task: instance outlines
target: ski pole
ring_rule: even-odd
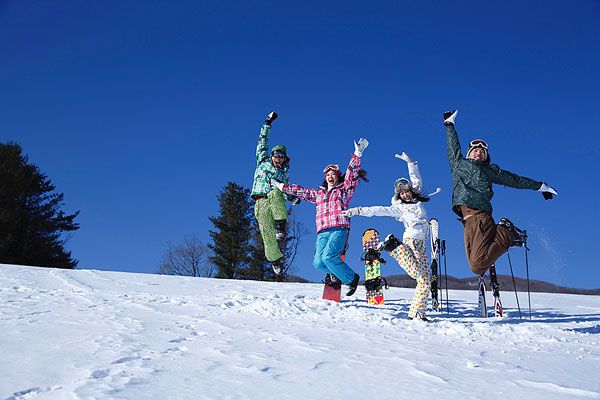
[[[514,275],[512,265],[510,254],[507,250],[507,252],[508,260],[511,274],[513,285],[514,290],[520,319],[522,319],[522,316],[519,302]]]
[[[441,240],[441,247],[444,260],[444,270],[445,280],[446,298],[447,312],[449,315],[449,309],[448,288],[447,270],[446,251],[446,245],[445,240]]]
[[[532,318],[531,311],[531,307],[530,288],[529,269],[528,266],[528,250],[529,250],[527,246],[525,246],[525,259],[526,265],[527,283],[528,297],[529,309],[529,313],[530,321]]]

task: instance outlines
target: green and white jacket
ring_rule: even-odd
[[[276,168],[271,161],[271,156],[268,150],[268,142],[271,126],[265,123],[261,129],[256,150],[256,166],[251,194],[252,199],[259,195],[266,195],[272,190],[271,185],[271,179],[284,183],[288,183],[289,179],[289,172],[288,172],[290,160],[288,156],[280,168]],[[290,202],[296,197],[292,195],[285,195]],[[276,146],[274,149],[286,150],[284,146]]]

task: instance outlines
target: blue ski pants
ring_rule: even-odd
[[[345,249],[349,232],[347,228],[340,227],[338,228],[330,228],[320,231],[317,235],[315,254],[313,266],[320,271],[326,274],[333,274],[341,280],[345,284],[351,283],[354,277],[355,273],[342,259],[342,254]]]

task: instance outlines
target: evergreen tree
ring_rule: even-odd
[[[250,198],[250,190],[230,181],[222,190],[218,196],[220,216],[209,218],[216,230],[209,230],[213,243],[208,246],[213,250],[213,254],[210,258],[211,262],[219,268],[215,277],[228,279],[241,278],[246,276],[250,267],[252,247],[250,243],[254,220]]]
[[[71,252],[65,251],[63,233],[78,230],[79,226],[74,220],[80,212],[65,214],[61,209],[64,197],[63,193],[54,193],[55,187],[47,176],[41,172],[37,166],[29,162],[28,157],[23,155],[21,146],[14,143],[0,144],[0,263],[31,265],[47,267],[74,268],[78,262],[71,257]]]

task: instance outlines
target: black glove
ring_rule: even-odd
[[[553,198],[553,196],[558,194],[556,190],[553,188],[549,186],[544,182],[543,182],[541,186],[541,187],[537,190],[541,192],[545,200],[549,200]]]
[[[274,120],[278,117],[278,114],[274,111],[270,113],[269,114],[265,120],[265,124],[270,125],[271,125]]]
[[[454,110],[452,111],[448,111],[444,112],[443,116],[444,120],[444,125],[448,126],[450,125],[454,125],[454,121],[458,112],[458,110]]]
[[[292,199],[291,201],[292,205],[296,206],[297,205],[301,203],[301,200],[300,199],[296,197],[297,198]]]

